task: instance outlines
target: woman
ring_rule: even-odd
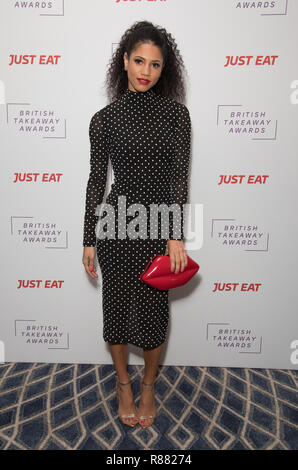
[[[169,313],[168,302],[168,292],[156,289],[140,281],[139,277],[152,256],[166,253],[170,258],[172,271],[183,271],[187,263],[187,256],[184,246],[183,215],[180,211],[187,199],[187,184],[190,150],[191,123],[188,108],[178,100],[184,99],[183,62],[173,37],[163,29],[145,21],[136,23],[125,32],[113,56],[106,80],[110,103],[92,116],[89,129],[91,149],[90,172],[86,193],[86,202],[84,223],[83,262],[86,271],[93,279],[98,277],[94,263],[95,247],[102,276],[103,340],[108,342],[117,374],[118,414],[123,423],[133,427],[138,422],[144,427],[152,425],[156,412],[154,397],[154,382],[160,357],[166,337]],[[145,373],[142,382],[139,410],[136,409],[127,368],[127,342],[144,349]],[[105,211],[106,218],[99,221],[115,229],[112,237],[96,237],[95,230],[99,217],[94,210],[103,201],[109,157],[112,164],[115,180],[106,201],[114,210],[114,228],[110,210]],[[175,211],[170,218],[170,229],[166,237],[162,237],[160,213],[157,224],[150,219],[150,204],[163,204],[178,204],[179,214]],[[139,232],[133,231],[120,236],[118,230],[120,225],[118,218],[120,196],[125,199],[126,207],[135,208],[134,204],[147,209],[145,220],[143,210],[138,218],[130,212],[126,217],[125,224],[138,222]],[[155,228],[158,236],[151,236]],[[148,224],[144,230],[144,220]]]

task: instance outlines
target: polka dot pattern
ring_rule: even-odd
[[[111,343],[130,343],[145,349],[152,349],[165,342],[169,320],[168,290],[162,291],[149,286],[138,279],[152,256],[165,253],[167,240],[171,239],[184,240],[184,223],[183,204],[187,202],[191,128],[190,114],[186,106],[172,99],[157,94],[151,89],[145,92],[134,92],[127,89],[121,97],[95,113],[92,117],[89,128],[90,146],[90,171],[86,192],[83,246],[95,246],[102,277],[103,339]],[[109,158],[111,160],[114,176],[114,182],[105,202],[110,204],[116,213],[111,215],[110,211],[95,212],[103,202]],[[171,207],[169,231],[163,232],[161,228],[168,225],[162,223],[161,212],[157,213],[157,224],[151,217],[150,209],[152,204],[159,205],[163,203]],[[118,233],[120,216],[118,205],[120,196],[125,198],[126,204],[124,226],[128,233],[123,236]],[[99,236],[95,229],[106,227],[113,221],[115,225],[114,237]],[[132,205],[132,213],[127,211],[132,204],[142,204],[142,208]]]

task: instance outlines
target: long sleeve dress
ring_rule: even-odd
[[[175,100],[157,94],[152,88],[144,92],[135,92],[128,89],[119,98],[95,113],[92,117],[89,128],[90,148],[90,172],[87,184],[84,223],[83,246],[95,246],[102,277],[103,338],[109,343],[129,343],[145,349],[153,349],[165,342],[169,319],[168,290],[161,291],[144,283],[138,279],[151,257],[157,254],[165,254],[167,239],[184,240],[184,221],[183,204],[187,203],[188,189],[188,174],[190,154],[191,123],[188,108]],[[173,211],[168,213],[169,224],[162,223],[161,211],[154,218],[151,214],[152,207],[160,207],[161,204],[173,205]],[[103,202],[109,158],[113,167],[114,180],[104,206]],[[98,210],[109,205],[112,211],[106,209],[100,214]],[[170,228],[165,233],[160,226]]]

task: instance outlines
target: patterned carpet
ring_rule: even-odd
[[[290,370],[208,367],[180,367],[160,366],[155,387],[158,415],[152,428],[143,429],[138,425],[134,428],[127,427],[116,418],[118,405],[115,391],[116,375],[113,365],[18,363],[0,364],[0,449],[43,450],[98,450],[102,449],[113,450],[216,450],[267,449],[298,450],[298,371]],[[140,381],[143,374],[143,366],[128,366],[128,371],[132,379],[134,395],[138,406],[140,394]]]

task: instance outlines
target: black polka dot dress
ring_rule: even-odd
[[[153,349],[165,342],[167,333],[169,315],[168,290],[164,291],[152,287],[139,280],[140,275],[146,267],[150,258],[157,254],[165,254],[168,239],[184,240],[184,221],[183,204],[187,202],[191,128],[190,115],[186,106],[174,100],[157,94],[152,88],[144,92],[134,92],[127,88],[122,96],[94,114],[89,125],[90,147],[90,172],[86,192],[83,246],[95,246],[102,279],[103,338],[107,343],[129,343],[145,349]],[[151,211],[153,207],[161,207],[160,204],[173,205],[168,217],[169,224],[163,224],[160,211],[153,217]],[[105,190],[108,164],[110,158],[115,178],[104,205],[103,198]],[[164,226],[170,228],[164,232]]]

